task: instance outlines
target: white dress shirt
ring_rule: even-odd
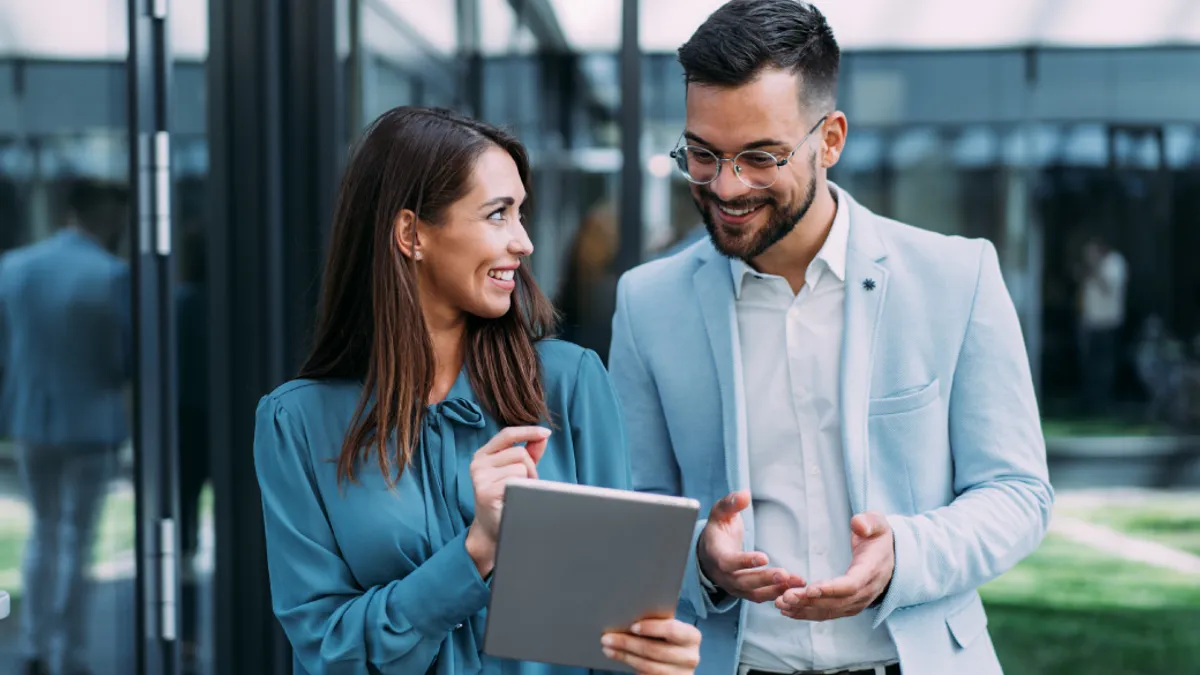
[[[805,284],[797,295],[783,277],[758,273],[740,260],[731,260],[743,369],[750,479],[756,527],[756,548],[768,555],[771,563],[814,583],[844,575],[851,561],[851,514],[841,437],[839,401],[845,268],[850,223],[848,209],[838,208],[828,239],[805,272]],[[872,629],[870,612],[831,621],[814,622],[789,619],[770,602],[750,605],[745,627],[742,666],[774,672],[859,668],[897,661],[897,650],[885,628]]]

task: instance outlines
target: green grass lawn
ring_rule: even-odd
[[[1042,424],[1044,436],[1048,438],[1106,436],[1160,436],[1174,433],[1170,426],[1145,423],[1137,423],[1115,419],[1100,418],[1094,419],[1056,419],[1043,419]]]
[[[1112,528],[1128,534],[1200,555],[1200,493],[1158,496],[1134,502],[1115,502],[1098,506],[1074,507],[1062,505],[1058,507],[1058,512]]]
[[[1035,553],[1008,573],[980,589],[988,610],[990,632],[1006,672],[1033,675],[1166,675],[1195,672],[1200,653],[1200,578],[1116,559],[1051,534]]]
[[[135,547],[135,516],[133,494],[129,491],[115,491],[106,496],[99,522],[97,534],[93,547],[93,563],[108,562],[132,552]],[[24,549],[31,523],[31,514],[26,505],[10,502],[0,508],[0,564],[0,586],[14,596],[21,595],[22,583],[20,569]]]

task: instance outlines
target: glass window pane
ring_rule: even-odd
[[[22,673],[35,660],[58,672],[133,673],[135,669],[135,515],[130,413],[133,361],[130,257],[125,2],[72,2],[68,12],[56,3],[7,3],[0,11],[0,92],[0,223],[0,588],[12,595],[12,616],[0,623],[0,672]]]

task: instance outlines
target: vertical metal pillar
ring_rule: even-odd
[[[617,260],[618,272],[628,270],[641,262],[643,242],[643,189],[641,151],[642,121],[641,90],[642,58],[639,40],[639,0],[622,0],[621,39],[619,58],[621,101],[619,120],[621,132],[622,166],[620,181],[620,193],[619,226],[620,236]]]

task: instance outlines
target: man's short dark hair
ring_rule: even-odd
[[[68,179],[63,188],[67,213],[74,217],[78,225],[94,235],[104,238],[123,229],[127,223],[110,221],[114,216],[112,207],[126,208],[128,204],[128,189],[117,183],[104,180],[88,178],[74,178]]]
[[[831,108],[835,105],[840,61],[840,50],[831,29],[822,13],[811,4],[794,0],[732,0],[716,10],[678,51],[678,58],[684,70],[686,82],[722,86],[739,86],[751,82],[767,67],[795,72],[800,77],[803,103]]]

